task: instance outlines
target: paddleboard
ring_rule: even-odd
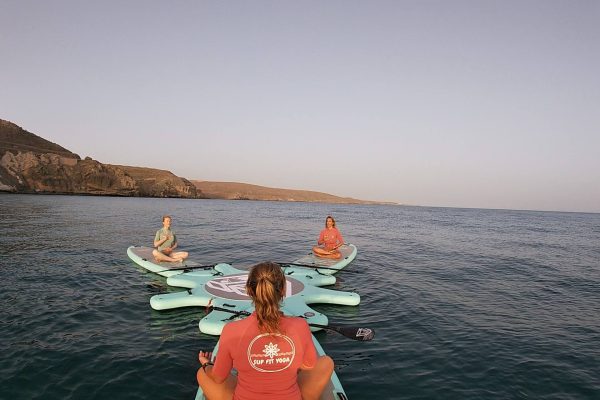
[[[313,267],[321,274],[332,275],[345,267],[354,260],[357,254],[357,247],[352,244],[344,244],[338,249],[343,256],[339,259],[331,259],[318,257],[312,252],[295,260],[288,264],[290,267],[286,268],[293,268],[295,264],[309,267]],[[325,268],[318,268],[323,267]]]
[[[348,398],[335,371],[334,371],[323,393],[320,398],[320,400],[348,400]],[[316,349],[318,356],[325,355],[324,351],[320,344],[312,334],[312,339]],[[195,400],[206,400],[201,388],[199,387],[196,395]],[[212,358],[213,363],[215,359],[218,352],[219,343],[217,343],[213,350],[212,354],[213,360]],[[234,369],[232,374],[238,374]]]
[[[223,308],[235,312],[253,311],[251,299],[245,292],[248,271],[237,269],[228,264],[219,264],[214,267],[214,274],[201,276],[193,272],[172,276],[167,279],[167,285],[186,288],[186,291],[159,294],[151,297],[150,302],[151,307],[156,310],[162,310],[183,307],[196,306],[205,307],[211,305],[217,308],[204,317],[199,324],[199,329],[204,333],[214,335],[220,335],[225,324],[235,318],[233,314],[217,310]],[[324,303],[354,306],[360,304],[360,296],[356,293],[351,293],[319,287],[333,284],[336,280],[335,276],[320,274],[303,268],[291,276],[286,273],[286,295],[282,302],[282,310],[286,315],[299,316],[304,316],[309,324],[327,325],[328,321],[326,316],[309,307],[308,304],[319,303]],[[317,327],[310,327],[314,331],[322,329]]]
[[[214,272],[214,270],[210,265],[203,269],[201,264],[187,259],[182,262],[157,262],[152,254],[153,248],[144,246],[131,246],[127,249],[127,253],[130,259],[138,265],[150,271],[158,274],[167,277],[193,271],[197,274],[211,276]]]

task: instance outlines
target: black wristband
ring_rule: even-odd
[[[206,367],[209,365],[214,365],[213,363],[209,361],[210,362],[208,362],[201,364],[201,368],[205,371],[203,372],[206,372]]]

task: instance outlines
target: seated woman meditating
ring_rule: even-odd
[[[172,219],[168,214],[163,217],[163,227],[156,232],[153,244],[155,248],[152,253],[156,261],[161,262],[181,262],[189,256],[188,252],[182,251],[174,251],[178,246],[177,238],[175,234],[171,229],[171,223]]]
[[[206,398],[212,400],[223,399],[268,400],[282,399],[299,400],[318,400],[331,377],[334,365],[332,359],[326,355],[318,357],[307,322],[304,318],[284,316],[280,309],[280,304],[285,294],[286,281],[280,265],[270,262],[264,262],[251,267],[246,286],[246,293],[250,296],[255,307],[255,311],[245,319],[228,323],[223,329],[219,344],[219,350],[213,365],[210,361],[212,353],[200,351],[199,356],[201,367],[197,373],[197,380]],[[238,371],[237,377],[231,374],[232,367]]]
[[[344,244],[343,238],[336,226],[334,218],[330,216],[326,217],[325,229],[322,230],[318,239],[318,245],[313,247],[313,252],[316,256],[324,258],[339,259],[343,255],[339,252],[338,248]]]

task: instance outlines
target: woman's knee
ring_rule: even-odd
[[[334,366],[334,362],[332,358],[326,355],[325,355],[318,357],[317,364],[322,371],[323,373],[327,373],[331,374],[333,372]]]
[[[206,381],[207,378],[208,380],[208,377],[201,367],[197,372],[197,379],[198,385],[202,387],[205,385]]]

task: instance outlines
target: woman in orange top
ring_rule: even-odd
[[[271,262],[264,262],[256,265],[251,269],[246,286],[246,292],[252,299],[256,311],[243,320],[228,323],[223,329],[219,344],[219,349],[214,365],[210,361],[212,353],[202,351],[198,354],[201,366],[197,374],[197,379],[207,399],[261,400],[276,399],[306,400],[319,399],[332,374],[334,365],[332,359],[327,356],[318,357],[307,322],[304,318],[284,316],[280,309],[280,303],[285,294],[286,280],[280,266]],[[231,374],[232,367],[238,371],[237,378]]]
[[[338,248],[344,244],[343,238],[336,226],[335,220],[330,216],[326,217],[325,229],[322,230],[318,239],[318,245],[313,247],[313,252],[316,256],[324,258],[338,259],[342,256],[338,249]]]

